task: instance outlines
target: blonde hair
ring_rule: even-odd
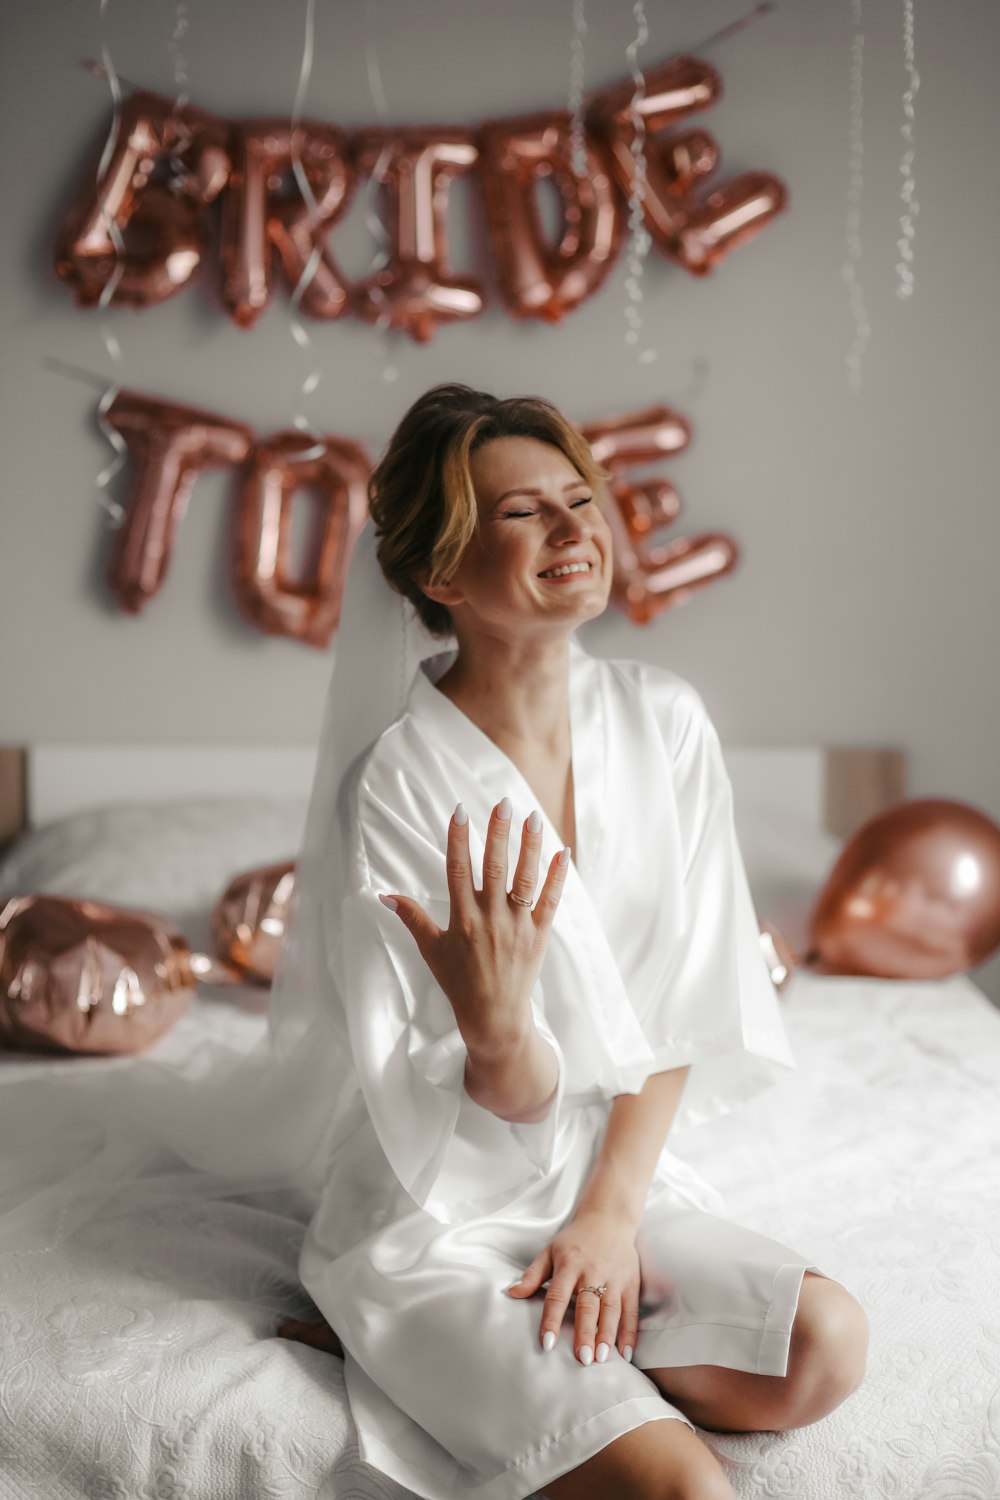
[[[603,481],[609,476],[595,461],[589,443],[552,403],[540,397],[498,398],[460,384],[443,384],[430,389],[412,405],[401,420],[369,483],[369,507],[376,531],[376,555],[389,586],[412,602],[419,617],[430,633],[441,638],[452,630],[448,607],[426,596],[416,579],[423,577],[432,587],[449,579],[478,528],[478,511],[470,469],[472,454],[491,439],[512,436],[530,437],[557,447],[594,490],[596,503],[606,503]]]

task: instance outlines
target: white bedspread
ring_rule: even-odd
[[[787,1434],[705,1435],[726,1465],[738,1495],[909,1500],[995,1500],[1000,1493],[1000,1217],[998,1212],[1000,1017],[967,979],[922,984],[824,978],[799,973],[786,993],[789,1030],[801,1064],[796,1074],[736,1115],[674,1138],[675,1147],[723,1187],[731,1214],[804,1251],[852,1289],[869,1312],[873,1340],[864,1387],[825,1421]],[[339,1359],[276,1338],[278,1316],[311,1313],[295,1278],[303,1208],[288,1196],[247,1203],[197,1203],[168,1222],[155,1210],[86,1231],[71,1248],[0,1264],[0,1495],[5,1500],[245,1500],[259,1496],[387,1497],[406,1493],[359,1462]]]
[[[787,1242],[845,1283],[868,1310],[872,1331],[868,1377],[860,1390],[820,1424],[784,1434],[704,1435],[726,1466],[738,1496],[831,1500],[998,1500],[1000,1489],[1000,1016],[967,978],[925,983],[818,977],[799,971],[782,999],[799,1070],[735,1115],[672,1138],[672,1145],[722,1188],[730,1215]],[[295,1274],[306,1208],[287,1194],[246,1202],[193,1202],[180,1217],[153,1210],[86,1229],[74,1243],[39,1257],[0,1260],[0,1500],[247,1500],[281,1496],[379,1500],[407,1493],[360,1462],[339,1360],[274,1336],[279,1316],[312,1314]],[[0,867],[0,889],[55,889],[170,911],[195,939],[228,873],[292,853],[301,807],[262,811],[252,830],[207,807],[172,816],[134,810],[32,836],[15,869]],[[180,1065],[207,1032],[249,1047],[262,1025],[263,993],[249,990],[207,993],[159,1046]],[[0,1080],[40,1069],[79,1067],[80,1060],[0,1059]],[[759,916],[780,914],[756,886]],[[66,865],[67,831],[80,864]],[[746,847],[752,886],[756,851]],[[120,1058],[86,1066],[129,1066]],[[810,867],[822,873],[822,848]]]

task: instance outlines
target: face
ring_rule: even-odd
[[[612,573],[612,534],[594,491],[559,448],[536,439],[518,436],[493,439],[475,452],[470,463],[480,524],[449,584],[433,593],[448,605],[457,631],[478,621],[479,627],[507,635],[513,630],[549,625],[565,633],[607,609]],[[590,566],[553,577],[550,571],[572,563],[585,563]]]

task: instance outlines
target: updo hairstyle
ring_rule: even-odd
[[[461,384],[441,384],[429,390],[412,405],[401,420],[369,483],[369,507],[376,531],[376,557],[389,586],[411,601],[426,630],[440,638],[452,632],[448,607],[427,597],[416,580],[421,576],[432,586],[448,581],[478,527],[478,511],[470,470],[471,456],[486,442],[511,435],[533,438],[558,448],[593,489],[596,503],[605,505],[605,471],[596,463],[586,438],[548,401],[539,397],[498,398]]]

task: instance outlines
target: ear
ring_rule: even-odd
[[[426,581],[427,573],[417,574],[415,580],[423,593],[431,600],[449,607],[463,602],[465,597],[461,590],[456,584],[443,582],[432,586]]]

